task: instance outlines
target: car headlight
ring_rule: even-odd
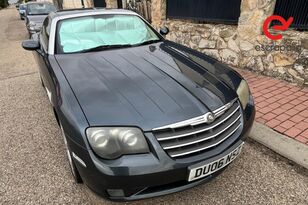
[[[90,145],[95,153],[101,157],[105,159],[114,159],[126,154],[134,154],[149,153],[149,148],[147,142],[141,130],[137,128],[125,127],[95,127],[86,129],[86,134],[89,141]]]
[[[237,92],[239,99],[242,105],[243,109],[245,109],[248,103],[250,94],[249,88],[247,82],[244,80],[242,80],[236,92]]]

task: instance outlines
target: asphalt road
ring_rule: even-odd
[[[115,203],[101,198],[92,193],[86,186],[74,184],[65,155],[64,148],[59,129],[54,118],[45,93],[40,84],[37,69],[32,53],[22,50],[20,45],[22,40],[27,38],[24,22],[19,19],[16,9],[12,8],[0,11],[0,204],[111,204]],[[221,175],[211,182],[183,192],[157,198],[134,202],[130,204],[226,204],[230,205],[247,204],[298,204],[303,205],[308,203],[308,174],[306,169],[297,166],[256,143],[249,140],[244,147],[242,155]]]

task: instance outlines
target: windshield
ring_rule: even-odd
[[[39,3],[37,4],[28,4],[27,9],[27,14],[30,15],[47,15],[51,12],[56,11],[56,9],[54,5],[50,4],[42,4],[44,3],[40,4]]]
[[[154,32],[142,19],[137,16],[131,15],[108,15],[89,16],[63,20],[58,24],[57,53],[70,53],[86,51],[98,51],[99,49],[90,49],[93,48],[101,48],[101,50],[106,49],[140,45],[149,42],[159,41],[161,39]]]
[[[25,10],[26,6],[23,4],[22,3],[19,7],[20,10]]]

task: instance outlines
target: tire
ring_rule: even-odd
[[[81,177],[77,169],[74,161],[73,160],[71,152],[69,147],[67,141],[65,134],[65,133],[61,124],[60,122],[60,127],[64,141],[65,149],[66,149],[67,157],[69,164],[71,172],[73,176],[75,182],[77,183],[81,183],[83,182]]]

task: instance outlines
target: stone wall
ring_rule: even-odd
[[[82,7],[81,0],[63,0],[63,5],[62,3],[63,9],[83,8]],[[84,0],[84,4],[85,8],[93,7],[93,1],[91,0]]]
[[[225,25],[219,24],[201,24],[190,21],[166,19],[166,0],[152,0],[152,24],[156,27],[163,25],[169,26],[170,32],[167,38],[171,40],[185,45],[198,50],[219,60],[237,68],[248,69],[266,75],[283,79],[290,82],[295,82],[299,84],[308,86],[308,32],[301,32],[289,29],[288,31],[283,32],[284,38],[278,41],[273,41],[262,35],[262,26],[265,19],[272,14],[275,6],[275,0],[242,0],[241,9],[241,13],[238,26]]]
[[[106,4],[106,8],[118,8],[117,4],[117,0],[105,0]]]

